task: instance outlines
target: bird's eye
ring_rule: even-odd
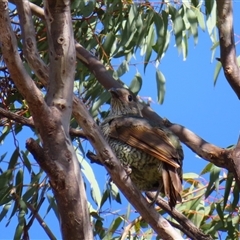
[[[128,95],[128,99],[130,103],[133,99],[132,95]]]

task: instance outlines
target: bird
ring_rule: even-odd
[[[182,202],[181,194],[182,190],[182,174],[183,152],[179,139],[167,128],[162,124],[144,118],[141,112],[138,99],[129,89],[123,88],[111,88],[109,91],[111,95],[110,110],[109,114],[103,121],[100,126],[102,133],[134,184],[141,191],[157,191],[157,196],[160,192],[167,196],[170,208],[174,208],[177,202]]]

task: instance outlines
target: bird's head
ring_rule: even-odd
[[[138,106],[138,102],[137,98],[130,90],[123,88],[112,88],[108,90],[110,92],[112,96],[111,101],[111,106],[110,115],[120,116],[123,115],[131,115],[142,116],[141,113],[141,112]]]

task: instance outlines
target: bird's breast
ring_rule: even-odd
[[[117,158],[121,161],[122,165],[126,168],[130,168],[131,170],[130,176],[135,185],[142,191],[152,191],[157,190],[162,174],[162,162],[146,153],[140,150],[120,141],[110,138],[108,141],[110,146],[115,153]]]

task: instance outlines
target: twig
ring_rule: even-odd
[[[89,159],[91,162],[91,163],[95,163],[99,165],[103,166],[103,165],[99,159],[99,157],[92,152],[90,151],[88,151],[86,155]]]
[[[7,118],[22,124],[30,127],[34,127],[34,123],[32,118],[26,118],[10,111],[6,110],[2,108],[0,108],[0,116],[3,116]]]
[[[125,227],[120,240],[122,240],[126,239],[129,232],[134,225],[139,222],[143,219],[140,215],[139,217],[138,217],[132,221]]]
[[[35,217],[46,233],[51,240],[57,240],[57,239],[51,231],[50,229],[45,222],[40,216],[37,211],[30,203],[26,203],[26,204],[28,208],[32,213]]]
[[[38,212],[45,199],[44,196],[46,190],[48,186],[46,183],[43,188],[40,196],[40,200],[35,210],[36,214]],[[35,217],[34,213],[32,217],[33,218],[31,218],[26,226],[27,231],[29,228],[30,230],[30,228],[34,221]],[[45,178],[44,183],[46,180]]]

